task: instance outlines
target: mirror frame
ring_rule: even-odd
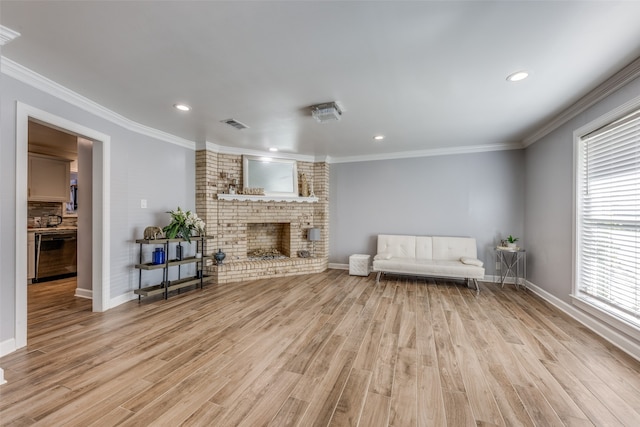
[[[295,160],[247,155],[243,155],[243,188],[258,187],[264,188],[264,195],[267,196],[294,197],[299,197],[298,186],[297,160]],[[252,175],[252,164],[265,162],[277,164],[286,168],[291,177],[291,185],[288,191],[275,191],[264,184],[260,185],[249,185],[249,183],[255,175],[255,171]]]

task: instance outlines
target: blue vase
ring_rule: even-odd
[[[164,249],[160,248],[156,248],[152,255],[152,264],[156,265],[160,264],[164,264],[165,260],[165,254]]]
[[[213,255],[215,259],[217,264],[222,264],[226,256],[226,254],[219,249],[219,251]]]

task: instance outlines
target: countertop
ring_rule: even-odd
[[[28,228],[27,231],[30,232],[36,232],[42,234],[52,234],[73,231],[77,231],[77,227],[69,226],[59,226],[55,227],[48,227]]]

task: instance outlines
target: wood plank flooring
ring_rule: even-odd
[[[0,424],[4,426],[151,426],[482,426],[640,425],[640,364],[527,291],[482,282],[479,296],[459,282],[389,276],[376,285],[374,277],[349,276],[346,271],[332,270],[319,274],[213,286],[182,293],[165,300],[155,298],[127,303],[104,313],[92,313],[90,301],[73,297],[75,282],[73,278],[29,286],[28,346],[0,359],[8,384],[0,386]]]

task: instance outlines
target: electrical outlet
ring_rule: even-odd
[[[496,262],[496,268],[495,266],[496,271],[501,270],[501,264],[500,262]]]
[[[141,199],[140,204],[140,205],[142,209],[146,209],[147,207],[147,200],[145,199]]]

